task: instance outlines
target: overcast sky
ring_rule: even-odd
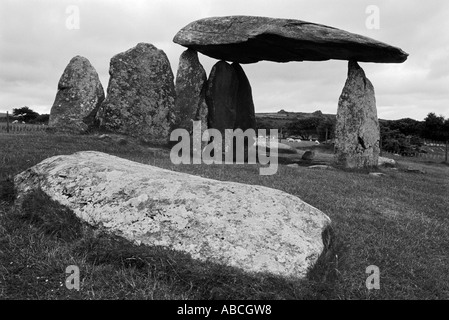
[[[430,111],[449,118],[449,1],[445,0],[312,0],[132,0],[0,0],[0,112],[27,105],[39,113],[49,113],[55,98],[58,81],[71,58],[79,54],[88,58],[98,72],[105,91],[109,80],[108,70],[111,57],[132,47],[141,42],[151,43],[167,53],[175,76],[180,54],[186,49],[172,42],[174,35],[183,27],[193,21],[210,16],[251,15],[298,19],[327,25],[364,35],[400,48],[410,54],[409,58],[404,64],[386,64],[360,63],[375,87],[379,119],[413,118],[422,121]],[[256,112],[287,111],[336,113],[338,102],[347,74],[347,61],[328,61],[324,62],[292,62],[284,64],[269,62],[262,62],[243,66],[252,85]],[[370,4],[379,7],[379,29],[368,28],[365,21],[372,16],[365,11]],[[80,17],[79,30],[66,27],[73,25],[71,5],[78,6]],[[200,55],[200,60],[208,73],[216,60]]]

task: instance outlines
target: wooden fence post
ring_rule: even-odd
[[[446,153],[445,162],[447,163],[449,163],[449,162],[447,162],[447,155],[449,142],[447,139],[446,141]]]
[[[7,126],[7,133],[9,133],[9,112],[8,110],[6,114]]]

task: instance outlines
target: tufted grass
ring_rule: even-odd
[[[376,170],[387,175],[381,178],[370,177],[367,170],[312,170],[305,167],[291,168],[281,165],[277,174],[272,176],[260,176],[256,165],[172,165],[169,159],[169,150],[151,148],[129,138],[124,142],[118,135],[101,141],[96,135],[67,135],[40,133],[31,135],[0,135],[0,299],[285,299],[449,299],[449,167],[441,164],[400,161],[397,170],[386,168]],[[143,163],[211,178],[260,185],[282,190],[297,196],[326,213],[333,220],[332,229],[327,230],[323,236],[328,247],[304,281],[277,278],[267,275],[250,275],[233,268],[198,262],[181,253],[154,247],[136,246],[120,238],[109,235],[78,220],[71,211],[54,202],[41,192],[36,192],[27,198],[21,211],[13,206],[14,190],[11,180],[14,175],[51,156],[72,153],[85,150],[97,150]],[[70,265],[79,265],[81,274],[81,291],[69,290],[65,287],[65,268]],[[380,268],[381,289],[371,291],[366,288],[366,268],[373,264]],[[425,170],[426,174],[409,173],[404,170],[410,166]]]

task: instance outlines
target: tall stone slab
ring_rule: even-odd
[[[239,128],[244,131],[248,129],[256,129],[256,124],[255,109],[252,94],[252,89],[249,81],[241,65],[237,63],[233,63],[232,66],[237,74],[238,80],[237,107],[236,105],[236,120],[234,128]]]
[[[110,131],[137,137],[146,142],[166,144],[169,140],[170,134],[174,121],[175,91],[173,74],[166,54],[151,44],[139,43],[137,46],[113,57],[110,64],[110,79],[108,87],[107,97],[101,107],[97,116],[99,118],[101,127]]]
[[[105,97],[104,90],[98,76],[96,71],[89,61],[89,60],[81,56],[75,56],[69,63],[65,69],[58,83],[58,90],[50,115],[49,126],[61,131],[78,132],[84,132],[95,125],[95,117],[98,110]]]
[[[220,61],[213,66],[207,83],[206,98],[206,102],[209,110],[208,119],[209,127],[211,128],[218,129],[224,135],[225,129],[233,129],[236,121],[238,90],[238,76],[235,70],[231,65],[224,61]]]
[[[376,104],[374,88],[371,82],[367,79],[363,70],[356,61],[349,61],[348,68],[348,77],[339,100],[337,116],[335,150],[336,163],[347,168],[360,168],[377,166],[380,149],[379,150],[380,132]]]
[[[196,50],[188,49],[181,54],[177,74],[175,87],[176,91],[176,100],[174,113],[175,115],[175,123],[174,128],[180,128],[185,129],[192,133],[192,121],[201,121],[202,132],[207,129],[207,122],[208,108],[206,102],[206,92],[207,76],[205,71],[198,58]]]

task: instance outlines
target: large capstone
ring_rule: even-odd
[[[96,71],[87,58],[76,56],[69,63],[65,69],[58,83],[58,91],[53,105],[50,114],[49,126],[61,131],[78,132],[84,132],[95,126],[95,117],[98,110],[105,97],[104,91]]]
[[[332,59],[341,60],[352,60],[366,62],[401,63],[407,59],[408,54],[400,49],[366,37],[331,27],[299,20],[287,19],[280,19],[252,16],[227,16],[206,18],[191,23],[179,31],[174,38],[173,42],[198,51],[213,58],[241,63],[253,63],[264,60],[277,62],[300,61],[323,61]]]
[[[314,265],[324,248],[322,235],[331,222],[325,214],[294,196],[278,190],[260,186],[213,180],[142,164],[97,152],[81,152],[67,156],[58,156],[47,159],[15,177],[15,184],[18,195],[17,206],[21,203],[26,195],[34,190],[41,189],[52,199],[71,209],[81,219],[94,226],[101,226],[106,230],[132,241],[150,246],[161,246],[190,254],[192,258],[240,268],[248,272],[260,272],[289,277],[303,278],[310,267]]]
[[[237,116],[237,106],[239,82],[238,75],[233,67],[225,61],[219,61],[212,67],[207,84],[206,97],[206,102],[209,110],[208,119],[209,127],[218,130],[222,133],[223,137],[226,129],[234,129]]]
[[[137,46],[113,57],[110,63],[110,78],[107,93],[107,97],[100,109],[98,115],[101,127],[110,131],[137,137],[144,141],[164,144],[168,142],[174,119],[173,111],[175,103],[175,96],[174,79],[168,58],[163,51],[150,44],[140,42]]]
[[[191,134],[193,128],[192,121],[201,121],[202,132],[207,129],[207,121],[208,109],[205,101],[207,77],[205,70],[199,61],[197,52],[193,50],[189,49],[181,54],[177,73],[175,89],[176,89],[176,106],[174,111],[176,119],[174,127],[188,130]]]
[[[335,136],[335,155],[337,163],[348,168],[354,168],[373,167],[378,165],[380,133],[379,124],[377,116],[375,94],[373,86],[358,63],[354,61],[349,61],[348,77],[338,103],[337,122]]]

